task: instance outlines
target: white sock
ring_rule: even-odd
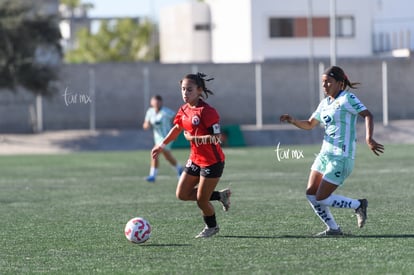
[[[154,167],[152,167],[151,166],[149,175],[155,177],[157,176],[158,169]]]
[[[319,203],[326,206],[330,206],[336,208],[346,208],[357,209],[360,205],[360,204],[359,200],[346,197],[339,195],[331,194],[329,197],[323,200],[317,202]]]
[[[333,216],[330,211],[328,207],[319,203],[318,202],[315,195],[306,195],[307,198],[311,206],[315,212],[325,225],[330,229],[337,230],[339,227],[335,221]]]

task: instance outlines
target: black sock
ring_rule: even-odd
[[[216,218],[215,214],[211,216],[203,216],[204,221],[208,228],[212,228],[217,226]]]
[[[220,195],[219,191],[213,191],[213,192],[210,198],[210,201],[215,201],[220,200]]]

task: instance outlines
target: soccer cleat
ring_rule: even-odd
[[[231,190],[228,188],[227,188],[220,191],[219,192],[220,196],[220,200],[219,200],[222,205],[222,207],[224,211],[228,211],[230,207],[230,202]]]
[[[210,228],[206,226],[195,238],[207,238],[212,236],[219,232],[219,228],[218,226]]]
[[[367,213],[368,201],[365,199],[360,199],[360,205],[355,211],[355,212],[357,216],[358,227],[361,228],[364,226],[367,219]]]
[[[344,235],[340,228],[336,229],[328,229],[315,235],[315,237],[323,237],[340,236],[344,236]]]
[[[155,176],[148,176],[146,179],[147,182],[155,182],[155,178],[156,180]]]

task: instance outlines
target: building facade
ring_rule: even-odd
[[[211,25],[211,18],[209,5],[199,2],[192,2],[188,3],[183,3],[175,6],[169,7],[161,11],[159,26],[160,36],[160,50],[162,61],[166,63],[179,63],[202,62],[211,62],[212,58]]]
[[[210,14],[210,22],[198,12],[183,12],[187,10],[192,10],[200,4],[192,1],[168,8],[168,12],[161,12],[160,21],[160,34],[162,39],[161,62],[169,63],[180,62],[200,62],[189,54],[201,48],[206,52],[211,51],[211,59],[202,59],[201,62],[230,63],[261,62],[271,59],[288,58],[306,58],[310,56],[321,58],[329,57],[331,50],[331,29],[330,20],[331,14],[335,15],[336,46],[335,50],[338,57],[370,57],[397,49],[414,50],[414,18],[411,13],[414,8],[414,1],[408,0],[349,0],[345,1],[309,0],[205,0],[203,14]],[[208,39],[198,39],[196,35],[200,31],[194,22],[203,17],[204,35],[212,40],[208,45]],[[334,12],[331,5],[335,1]]]

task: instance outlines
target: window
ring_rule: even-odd
[[[290,38],[307,37],[308,33],[308,18],[304,17],[297,17],[293,18],[269,18],[269,38]],[[346,16],[342,17],[337,17],[336,27],[337,29],[337,37],[353,37],[355,34],[355,29],[354,18],[351,16]],[[330,17],[312,17],[312,33],[313,37],[330,37]]]
[[[351,37],[355,36],[355,33],[354,18],[350,16],[348,17],[339,17],[338,16],[336,24],[337,23],[336,29],[337,33],[337,37]]]
[[[194,29],[197,31],[210,31],[210,28],[211,30],[210,24],[206,23],[207,24],[195,24]]]
[[[293,37],[294,32],[293,29],[293,20],[295,19],[289,18],[270,18],[269,23],[270,36],[271,38],[284,37]]]

